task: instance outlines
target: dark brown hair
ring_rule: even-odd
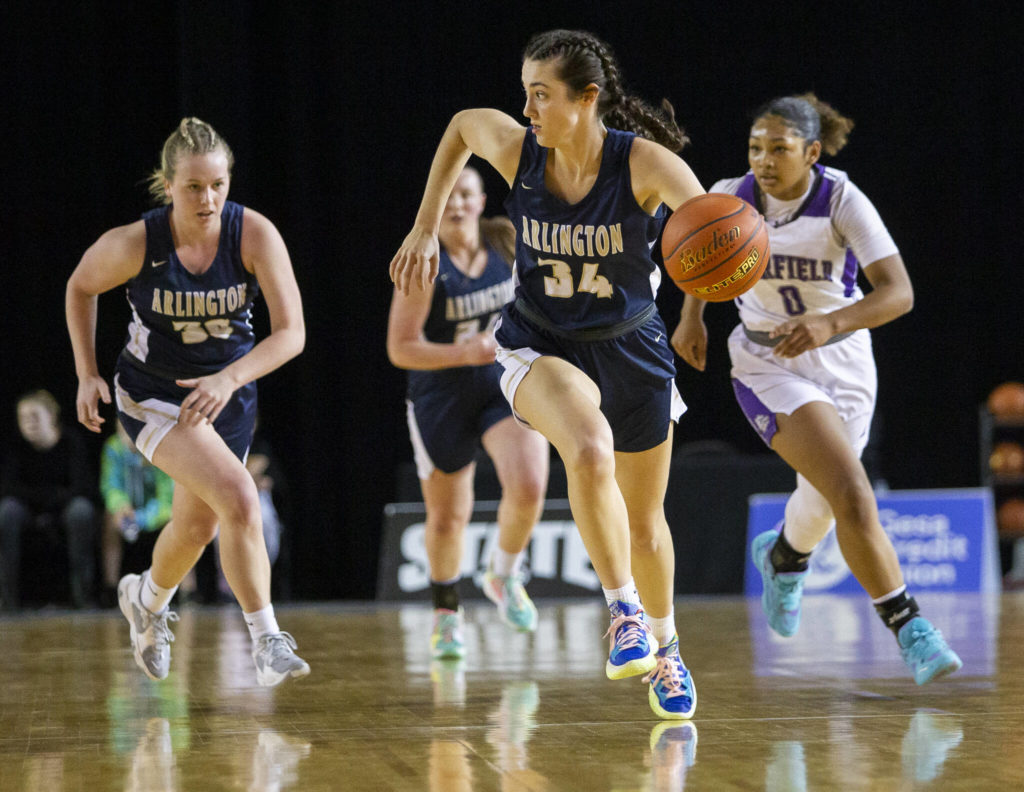
[[[660,110],[655,109],[638,97],[626,94],[618,64],[609,46],[589,32],[559,29],[537,34],[532,37],[523,52],[523,59],[541,61],[558,59],[558,78],[567,84],[574,97],[580,95],[589,84],[597,85],[600,90],[597,109],[598,117],[612,127],[631,132],[654,141],[678,153],[690,140],[676,122],[672,105],[664,99]]]

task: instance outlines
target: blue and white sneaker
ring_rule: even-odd
[[[780,534],[774,530],[768,530],[755,537],[751,546],[752,559],[760,574],[763,582],[762,607],[771,628],[783,637],[791,637],[798,631],[800,619],[800,609],[803,587],[809,571],[779,573],[774,570],[770,558],[771,550]]]
[[[618,679],[645,674],[654,670],[657,664],[656,656],[657,644],[646,621],[641,607],[617,600],[612,606],[613,617],[605,637],[610,637],[610,647],[609,656],[606,666],[606,673],[609,679]]]
[[[962,667],[962,662],[958,655],[949,647],[942,635],[928,620],[919,616],[912,619],[900,629],[897,636],[903,659],[914,675],[915,682],[920,685],[957,671]]]
[[[673,637],[672,641],[656,652],[656,668],[642,680],[650,684],[649,695],[649,703],[655,714],[664,719],[682,720],[691,718],[695,712],[697,700],[696,689],[691,675],[681,659],[678,648],[678,637]]]
[[[538,610],[527,593],[520,576],[498,576],[489,566],[483,576],[483,592],[497,606],[502,619],[511,628],[520,632],[532,632],[536,630],[538,622]]]
[[[432,657],[436,659],[461,659],[464,655],[463,618],[463,612],[461,607],[456,611],[440,608],[434,610],[434,624],[430,640]]]

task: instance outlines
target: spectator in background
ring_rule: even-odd
[[[20,570],[23,539],[27,531],[40,532],[51,544],[66,545],[71,605],[77,608],[86,607],[93,599],[96,508],[91,498],[95,490],[88,453],[80,436],[64,428],[60,421],[60,407],[53,395],[45,390],[35,390],[20,397],[15,408],[19,433],[4,459],[0,479],[0,597],[6,610],[18,610],[21,604]]]
[[[100,469],[100,490],[105,508],[102,542],[102,562],[103,586],[100,599],[102,607],[113,607],[117,605],[116,587],[121,576],[126,546],[145,547],[151,552],[156,534],[170,520],[174,486],[173,480],[165,473],[151,464],[137,449],[119,422],[116,432],[107,439],[103,448]],[[187,594],[195,591],[194,576],[189,575],[183,583],[183,593]],[[146,565],[147,552],[139,568],[127,571],[142,572]],[[139,566],[130,562],[125,566]]]

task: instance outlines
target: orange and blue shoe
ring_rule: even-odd
[[[657,650],[655,669],[643,679],[650,684],[649,695],[649,703],[655,714],[664,719],[681,720],[691,718],[695,712],[697,701],[696,689],[691,675],[681,659],[678,648],[678,637],[674,636],[668,644]]]
[[[613,616],[605,637],[610,637],[610,647],[609,656],[606,666],[606,673],[609,679],[620,679],[645,674],[653,670],[657,664],[655,657],[657,644],[646,621],[642,607],[616,600],[611,607]]]

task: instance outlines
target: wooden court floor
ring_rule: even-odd
[[[808,596],[800,635],[777,639],[763,626],[758,601],[739,597],[683,598],[676,603],[684,656],[698,686],[698,710],[691,724],[665,724],[652,717],[640,679],[611,682],[604,677],[606,612],[600,599],[540,602],[540,626],[535,636],[509,633],[484,600],[467,603],[467,660],[457,663],[431,663],[427,647],[432,613],[426,605],[334,604],[278,607],[279,618],[313,668],[309,678],[270,690],[256,688],[244,625],[236,607],[181,608],[168,680],[153,683],[135,668],[127,644],[127,626],[118,611],[30,613],[0,618],[0,788],[1,792],[286,790],[638,792],[692,790],[1024,790],[1024,593],[919,597],[966,663],[959,674],[927,687],[915,687],[866,597]]]

